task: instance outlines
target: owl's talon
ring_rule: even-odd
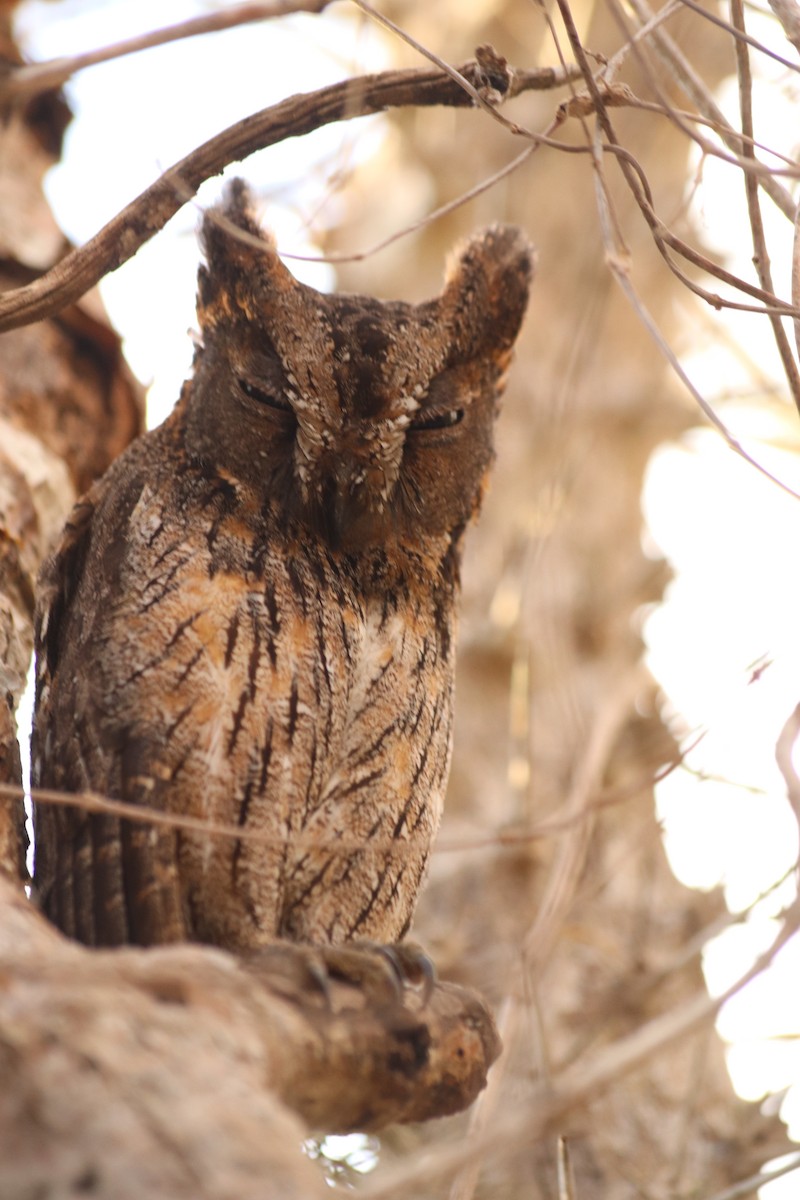
[[[242,961],[249,970],[264,977],[270,988],[291,999],[299,993],[307,994],[318,991],[325,1008],[332,1008],[332,995],[325,954],[327,947],[302,946],[283,942],[279,942],[242,954]]]
[[[436,983],[436,974],[433,962],[418,945],[403,943],[388,945],[366,942],[337,945],[307,945],[279,942],[247,954],[244,961],[248,969],[262,975],[270,987],[291,999],[300,994],[319,993],[325,1008],[336,1008],[335,987],[337,983],[357,989],[375,1006],[402,1006],[411,991],[419,996],[423,1007],[428,1003]]]
[[[438,980],[434,962],[417,943],[397,943],[384,946],[376,947],[390,963],[403,990],[410,986],[419,991],[424,1007],[429,1001]]]

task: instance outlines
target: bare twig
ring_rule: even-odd
[[[0,83],[0,101],[6,102],[25,99],[42,92],[59,88],[75,74],[87,68],[175,41],[297,12],[320,13],[332,0],[252,0],[248,3],[238,4],[220,11],[193,18],[78,55],[12,68]]]
[[[758,178],[765,191],[771,194],[767,185],[781,175],[797,178],[800,173],[796,160],[752,139],[747,139],[747,145],[760,149],[787,164],[785,168],[768,167],[752,156],[745,156],[737,152],[744,135],[736,131],[724,119],[699,79],[693,77],[689,87],[684,79],[688,65],[676,72],[676,67],[663,56],[662,60],[683,90],[699,96],[705,102],[697,104],[701,112],[705,109],[712,115],[706,116],[685,112],[674,105],[665,94],[660,80],[651,68],[648,58],[640,46],[642,29],[649,29],[653,22],[649,20],[637,30],[631,31],[625,12],[618,0],[610,0],[610,13],[627,39],[625,45],[609,63],[608,70],[616,69],[624,54],[632,53],[660,101],[660,105],[649,104],[636,97],[635,103],[640,109],[660,112],[673,122],[684,134],[692,139],[705,155],[712,156]],[[718,133],[729,149],[727,153],[717,144],[702,136],[695,128],[699,123]],[[779,195],[771,197],[781,208],[785,200]],[[668,36],[659,29],[657,36],[668,41]],[[722,119],[712,119],[715,110]]]
[[[743,173],[744,183],[754,250],[753,260],[763,290],[775,294],[768,250],[761,212],[757,179],[749,173]],[[744,134],[748,139],[753,139],[752,93],[752,79],[750,67],[748,45],[741,39],[735,42],[742,128]],[[797,407],[800,412],[800,375],[781,317],[776,313],[770,311],[769,316],[774,338],[781,360],[786,380]],[[735,28],[744,32],[744,12],[742,0],[730,0],[732,21]],[[745,156],[754,157],[752,146],[743,141],[742,152]]]
[[[617,282],[627,297],[632,307],[675,373],[690,393],[709,421],[721,434],[730,448],[767,479],[795,499],[800,500],[800,494],[771,472],[748,452],[734,436],[723,421],[690,380],[674,351],[665,340],[653,318],[634,289],[626,266],[620,262],[609,259],[609,266]]]
[[[597,193],[607,252],[606,257],[609,268],[638,316],[665,357],[714,427],[722,434],[730,448],[772,482],[796,499],[800,499],[800,495],[768,470],[747,452],[733,436],[723,421],[690,381],[677,356],[661,334],[655,322],[637,294],[631,282],[627,257],[619,252],[611,229],[615,226],[609,208],[606,188],[598,177]],[[619,162],[625,178],[654,235],[656,243],[669,265],[675,270],[664,248],[665,243],[671,245],[677,240],[664,231],[653,209],[646,179],[635,160],[620,148]],[[567,0],[557,0],[573,51],[596,102],[598,121],[608,141],[618,146],[610,119],[603,106],[602,96],[593,77],[570,10]],[[699,290],[687,280],[693,291]],[[750,290],[745,284],[742,290]]]
[[[792,261],[791,284],[792,292],[792,304],[800,311],[800,204],[795,210]],[[793,320],[796,346],[800,355],[800,317],[795,316]]]
[[[285,846],[287,837],[266,835],[259,830],[160,810],[144,804],[133,804],[89,791],[74,793],[52,789],[32,788],[28,796],[37,804],[70,807],[134,822],[239,841],[252,841],[278,848]],[[525,829],[457,837],[442,837],[437,842],[437,853],[495,850],[517,850],[522,846],[568,832],[576,822],[585,820],[585,813],[581,811],[546,818]],[[625,786],[598,791],[589,801],[591,808],[598,811],[628,802],[666,778],[684,764],[685,756],[695,749],[704,736],[705,732],[695,735],[681,754],[654,772]],[[21,799],[28,794],[21,784],[0,782],[0,804]],[[364,848],[363,840],[336,838],[331,846],[348,853]],[[401,844],[393,838],[371,838],[370,849],[396,851]],[[300,834],[292,839],[295,844],[321,845],[317,834]],[[409,848],[417,840],[426,840],[428,834],[412,834],[401,845]]]
[[[711,122],[729,148],[737,154],[741,143],[740,134],[732,127],[710,94],[704,83],[675,42],[663,29],[659,28],[653,30],[650,43],[677,83],[702,114]],[[759,174],[759,184],[787,218],[794,221],[796,205],[790,194],[769,172]],[[651,22],[654,15],[646,0],[630,0],[632,7],[641,22]],[[615,5],[612,10],[617,14],[618,10]]]
[[[469,95],[477,106],[482,108],[495,118],[496,112],[485,97],[459,69],[452,66],[422,43],[410,35],[364,0],[350,0],[353,4],[377,23],[383,26],[450,77]],[[510,128],[515,132],[520,132],[519,128],[508,122]]]
[[[793,763],[793,750],[800,734],[800,705],[798,705],[789,716],[782,729],[776,745],[775,755],[777,764],[787,788],[787,796],[800,832],[800,777]]]
[[[558,1138],[557,1151],[558,1200],[576,1200],[576,1194],[574,1176],[570,1159],[568,1140],[562,1136]]]
[[[736,42],[748,45],[769,57],[783,66],[794,72],[800,71],[800,67],[797,63],[783,57],[743,31],[725,20],[703,6],[695,0],[681,0],[681,3],[707,21],[719,27],[732,36]]]
[[[716,308],[728,307],[746,311],[774,311],[783,315],[796,316],[795,310],[779,301],[772,293],[756,287],[726,271],[672,233],[657,214],[644,170],[634,157],[619,142],[608,114],[602,86],[595,78],[579,36],[571,10],[567,0],[558,0],[558,5],[573,53],[580,68],[593,102],[598,121],[606,140],[602,148],[615,154],[624,178],[652,233],[656,246],[670,269],[687,287]],[[673,250],[686,260],[730,286],[760,301],[764,309],[725,300],[701,287],[686,275],[672,259],[669,250]]]
[[[800,1155],[792,1157],[789,1162],[772,1170],[766,1170],[737,1183],[721,1192],[716,1193],[710,1200],[741,1200],[745,1197],[752,1195],[762,1187],[771,1182],[800,1169]]]
[[[226,166],[264,148],[306,134],[325,125],[399,107],[468,106],[474,102],[457,81],[441,70],[400,70],[353,78],[309,93],[298,94],[239,121],[201,145],[169,169],[80,248],[73,251],[37,281],[0,296],[0,332],[50,316],[83,295],[105,275],[119,267],[161,229],[206,180],[220,173]],[[506,71],[504,100],[525,91],[558,87],[565,82],[564,73],[555,67],[528,71]],[[482,67],[471,61],[457,71],[476,88],[486,85]],[[501,80],[492,78],[492,93],[500,93]]]
[[[323,256],[286,253],[282,257],[296,261],[326,262],[334,264],[363,261],[391,245],[402,238],[427,226],[444,216],[449,214],[488,190],[501,180],[512,174],[523,165],[540,146],[547,143],[543,141],[537,141],[500,169],[483,178],[478,184],[457,196],[452,200],[410,223],[369,247],[360,251],[328,253]],[[556,128],[557,122],[553,121],[547,132],[551,132]]]
[[[508,1068],[518,1050],[517,1041],[521,1025],[525,980],[536,977],[549,957],[580,882],[594,827],[595,814],[590,798],[607,764],[610,752],[640,688],[642,678],[637,670],[628,674],[598,713],[588,734],[585,752],[576,766],[574,777],[563,807],[565,814],[574,819],[574,824],[560,840],[543,898],[524,941],[522,962],[499,1020],[500,1035],[505,1049],[470,1116],[470,1138],[479,1137],[489,1123],[503,1093]],[[450,1193],[450,1200],[471,1200],[477,1184],[482,1160],[475,1158],[457,1176]]]

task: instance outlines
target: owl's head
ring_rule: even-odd
[[[273,241],[255,220],[246,186],[238,179],[229,186],[223,204],[205,215],[201,236],[208,264],[200,269],[198,307],[202,338],[187,404],[187,440],[190,453],[254,491],[266,508],[337,550],[353,553],[371,546],[457,534],[476,511],[493,454],[493,428],[504,377],[527,304],[534,255],[526,236],[516,227],[492,226],[473,236],[455,255],[438,298],[416,305],[357,295],[326,295],[298,282],[281,262]]]

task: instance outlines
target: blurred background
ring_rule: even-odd
[[[507,1051],[473,1114],[376,1139],[332,1139],[311,1145],[337,1187],[379,1180],[395,1161],[462,1142],[471,1128],[507,1129],[555,1080],[599,1079],[532,1140],[520,1138],[448,1184],[438,1181],[418,1196],[557,1197],[556,1135],[567,1137],[576,1198],[733,1197],[740,1182],[784,1163],[800,1123],[800,952],[793,931],[799,817],[787,799],[795,731],[787,729],[782,773],[774,749],[800,698],[799,416],[772,326],[759,300],[735,285],[739,279],[790,302],[800,57],[766,5],[746,6],[752,84],[741,83],[727,9],[668,3],[656,22],[643,1],[581,0],[571,10],[592,66],[631,89],[624,105],[608,109],[616,138],[645,174],[661,229],[696,252],[694,262],[671,252],[685,278],[670,270],[626,181],[592,114],[564,119],[548,147],[473,110],[409,109],[336,125],[255,155],[230,169],[250,180],[293,271],[315,286],[417,300],[437,291],[450,246],[473,228],[497,219],[522,224],[539,249],[538,279],[504,403],[493,483],[465,562],[453,772],[439,846],[414,930],[445,977],[474,984],[495,1004]],[[300,15],[172,42],[77,71],[64,88],[73,119],[44,187],[58,227],[81,244],[172,163],[230,123],[283,98],[358,73],[426,64],[420,53],[354,4],[340,2],[318,16]],[[99,291],[134,373],[147,385],[148,423],[165,417],[191,364],[198,218],[222,187],[213,179],[137,256],[103,281]],[[574,58],[558,6],[513,0],[386,0],[380,10],[435,55],[457,65],[489,42],[516,67],[554,66]],[[24,0],[14,13],[17,42],[30,61],[68,57],[231,6],[193,0]],[[761,200],[772,288],[756,275],[739,131],[741,94],[751,95],[758,152],[777,189]],[[520,94],[502,113],[532,135],[548,131],[570,87]],[[689,1019],[697,1000],[727,993],[764,954],[763,970],[712,1017]],[[427,220],[529,150],[524,162],[451,212]],[[798,1196],[797,1173],[761,1187],[765,1200]],[[709,423],[698,397],[730,433]],[[792,323],[782,325],[794,357]]]

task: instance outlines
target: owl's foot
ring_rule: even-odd
[[[337,1008],[334,992],[343,988],[356,989],[371,1006],[379,1008],[403,1005],[410,996],[417,996],[417,1007],[426,1007],[436,983],[435,965],[419,946],[413,943],[381,944],[369,942],[359,942],[340,945],[303,945],[286,942],[278,942],[248,954],[245,959],[247,967],[265,978],[274,989],[290,998],[302,993],[306,997],[316,992],[326,1008]]]
[[[418,944],[413,942],[406,942],[382,945],[376,943],[362,942],[355,945],[370,949],[382,955],[387,960],[395,974],[401,993],[410,986],[420,993],[423,1004],[427,1004],[435,986],[437,978],[435,963]]]

